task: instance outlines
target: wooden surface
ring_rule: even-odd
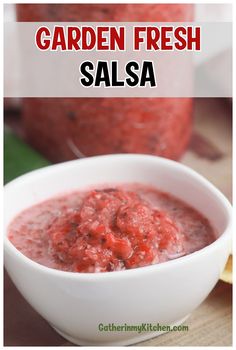
[[[232,141],[231,134],[232,130],[231,125],[231,107],[229,102],[224,99],[198,99],[195,103],[194,133],[190,147],[182,160],[183,163],[188,165],[204,175],[211,181],[231,200],[231,178],[232,174],[231,167],[231,151]],[[139,346],[228,346],[232,345],[232,285],[219,281],[214,289],[203,303],[193,313],[185,323],[189,328],[189,332],[172,332],[144,342],[137,344]],[[57,334],[51,328],[30,306],[22,297],[6,274],[4,286],[5,292],[4,325],[4,342],[6,346],[54,346],[68,346],[72,345]]]
[[[232,112],[230,102],[225,99],[219,99],[197,99],[195,103],[194,112],[195,116],[194,121],[194,128],[192,140],[189,149],[182,159],[182,162],[200,173],[207,178],[224,193],[227,198],[231,201],[232,197]]]

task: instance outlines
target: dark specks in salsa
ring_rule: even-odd
[[[191,207],[172,196],[141,184],[131,184],[71,193],[51,199],[27,209],[17,216],[9,226],[8,236],[13,245],[25,255],[31,259],[43,265],[60,270],[76,272],[104,272],[130,269],[160,263],[186,255],[198,250],[212,243],[215,239],[214,231],[207,219]]]

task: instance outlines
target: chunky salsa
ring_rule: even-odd
[[[215,240],[215,233],[207,219],[194,209],[172,196],[153,188],[138,184],[100,188],[81,192],[75,192],[51,199],[27,209],[17,216],[9,226],[8,237],[16,248],[32,260],[49,267],[66,271],[79,272],[103,272],[130,269],[160,263],[186,255],[205,247]]]

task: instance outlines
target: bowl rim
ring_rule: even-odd
[[[95,162],[101,159],[108,159],[112,158],[119,159],[127,159],[140,160],[144,159],[162,162],[168,165],[177,167],[182,170],[190,176],[207,187],[208,189],[221,203],[225,207],[228,221],[225,229],[215,241],[199,250],[181,257],[161,263],[136,268],[117,271],[85,273],[86,272],[74,272],[59,270],[42,265],[29,258],[19,251],[10,241],[7,236],[7,230],[4,229],[4,248],[5,252],[8,251],[33,269],[39,270],[41,272],[49,275],[53,275],[62,278],[67,278],[77,280],[90,281],[111,279],[118,278],[129,278],[133,275],[136,276],[143,273],[152,273],[155,271],[163,270],[173,268],[173,265],[180,265],[188,262],[188,261],[207,254],[222,244],[226,240],[230,240],[232,221],[232,206],[226,197],[208,180],[203,176],[191,168],[179,162],[161,157],[143,154],[111,154],[107,155],[96,156],[73,160],[47,166],[34,170],[22,175],[11,181],[4,186],[4,197],[6,191],[9,187],[13,186],[23,179],[27,179],[37,175],[39,176],[43,173],[60,168],[64,168],[64,166],[76,163]]]

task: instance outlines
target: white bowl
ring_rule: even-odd
[[[157,157],[145,155],[107,155],[68,162],[43,168],[24,175],[6,185],[5,190],[5,265],[10,276],[18,289],[35,310],[53,326],[62,336],[76,344],[87,345],[127,345],[150,338],[162,332],[139,333],[135,332],[101,332],[98,328],[98,324],[135,325],[146,323],[165,325],[180,324],[205,299],[216,283],[225,265],[230,251],[231,229],[231,206],[226,198],[208,181],[191,169],[177,162]],[[11,220],[22,210],[39,202],[66,191],[94,185],[114,182],[119,183],[137,182],[152,185],[181,199],[205,215],[218,232],[218,238],[210,245],[189,255],[164,263],[125,271],[102,273],[79,273],[65,272],[48,268],[30,260],[18,251],[6,237],[7,227]]]

